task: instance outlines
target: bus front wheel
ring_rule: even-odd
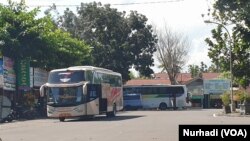
[[[161,110],[166,110],[167,108],[167,104],[165,103],[160,103],[159,108]]]

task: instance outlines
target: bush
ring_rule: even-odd
[[[222,102],[224,106],[229,106],[230,102],[230,93],[226,92],[225,92],[220,96],[222,101]]]
[[[240,89],[242,90],[237,90],[235,93],[235,94],[237,97],[237,101],[238,101],[242,104],[246,104],[246,103],[250,104],[250,95],[247,91],[246,93],[246,90]]]
[[[247,92],[244,96],[244,103],[246,104],[250,104],[250,94],[248,93]]]
[[[237,101],[241,103],[241,104],[245,101],[246,97],[246,91],[241,89],[242,90],[237,90],[234,94],[237,98],[238,99],[234,99]]]

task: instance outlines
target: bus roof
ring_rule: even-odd
[[[66,68],[58,69],[51,70],[51,72],[62,71],[70,71],[85,70],[91,70],[95,71],[94,70],[99,72],[110,73],[121,76],[121,74],[108,69],[98,67],[90,66],[74,66]]]

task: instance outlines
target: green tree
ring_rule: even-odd
[[[19,58],[30,57],[35,49],[31,47],[31,45],[32,41],[35,45],[37,43],[41,43],[41,39],[39,37],[39,30],[40,32],[39,25],[40,27],[39,22],[38,20],[34,20],[37,12],[38,12],[38,9],[35,9],[29,12],[27,12],[27,8],[25,5],[24,1],[21,1],[20,4],[14,3],[8,0],[9,4],[9,5],[6,6],[0,5],[0,38],[2,43],[1,46],[1,52],[5,55],[12,58]]]
[[[194,78],[198,76],[199,76],[200,71],[199,70],[199,66],[197,65],[189,65],[188,68],[189,73],[191,73],[191,77]]]
[[[203,73],[208,71],[207,66],[208,65],[204,64],[203,60],[200,65],[200,72],[202,72]]]
[[[66,67],[72,65],[77,65],[81,64],[83,60],[89,59],[89,55],[90,49],[84,42],[71,37],[71,35],[57,28],[52,21],[51,17],[47,16],[42,18],[36,18],[39,11],[38,7],[28,12],[26,4],[25,6],[24,0],[19,3],[16,3],[9,0],[9,5],[0,5],[0,42],[1,40],[0,48],[3,55],[16,59],[30,58],[33,67],[38,67],[42,68],[51,69],[61,67]]]
[[[129,75],[131,79],[136,79],[137,77],[135,73],[131,71],[130,71]]]
[[[202,77],[202,73],[208,72],[209,71],[206,64],[204,64],[203,60],[200,65],[201,66],[195,65],[189,65],[188,68],[188,72],[191,73],[191,77],[193,78],[198,77]]]
[[[210,46],[209,51],[209,56],[214,63],[218,63],[223,71],[229,71],[230,58],[232,62],[232,73],[236,80],[245,88],[249,83],[250,75],[250,47],[249,49],[250,43],[250,8],[249,10],[250,5],[250,1],[246,1],[240,0],[242,1],[224,0],[216,0],[213,6],[212,17],[212,22],[218,23],[217,28],[212,30],[212,38],[208,38],[204,41]],[[227,29],[225,30],[231,29],[233,31],[228,32],[223,29]],[[231,59],[230,56],[230,50],[231,52]],[[226,26],[230,25],[230,28]],[[227,34],[231,32],[231,35]]]
[[[214,64],[213,62],[208,68],[208,70],[206,71],[211,72],[216,72],[216,73],[220,72],[220,70],[219,66]]]
[[[50,50],[43,50],[43,53],[49,54],[50,59],[46,59],[47,68],[51,69],[56,68],[60,68],[67,67],[75,65],[88,64],[89,61],[90,63],[90,53],[91,51],[88,45],[87,45],[82,41],[72,38],[70,34],[59,29],[55,29],[53,32],[45,33],[42,34],[44,40],[47,46]]]
[[[121,73],[124,80],[129,80],[129,70],[132,66],[144,76],[150,76],[153,72],[151,68],[150,68],[153,64],[153,53],[156,51],[155,46],[156,41],[157,43],[156,37],[153,33],[151,25],[147,25],[147,19],[144,15],[140,14],[135,11],[131,11],[128,15],[124,12],[118,12],[117,9],[111,8],[110,5],[103,5],[100,3],[92,2],[94,3],[82,3],[80,7],[77,10],[77,15],[68,9],[65,10],[64,14],[57,23],[59,25],[64,29],[69,32],[74,36],[84,40],[93,47],[92,55],[93,57],[93,65],[110,69]]]

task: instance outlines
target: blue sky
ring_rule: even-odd
[[[211,8],[211,4],[214,0],[158,0],[160,1],[154,0],[98,0],[103,4],[110,3],[112,8],[116,8],[120,11],[126,11],[135,10],[144,15],[148,18],[149,24],[153,24],[158,28],[162,28],[165,23],[169,27],[174,31],[181,33],[189,38],[191,45],[187,65],[183,68],[183,72],[187,71],[187,66],[191,64],[200,65],[201,60],[202,61],[209,66],[211,65],[211,62],[207,55],[207,51],[208,47],[204,41],[205,38],[211,36],[210,30],[216,25],[210,25],[203,23],[204,20],[201,16],[201,14],[206,14],[208,8]],[[44,6],[51,5],[54,3],[57,5],[64,5],[65,7],[59,7],[59,10],[62,11],[66,8],[67,5],[80,5],[81,2],[87,3],[89,2],[93,2],[93,0],[27,0],[25,1],[28,6],[32,5],[33,6],[43,5]],[[157,73],[161,70],[156,67],[160,64],[158,62],[155,58],[155,66],[151,68]],[[118,4],[125,4],[127,3],[138,3],[140,4],[120,5]],[[75,10],[76,8],[75,6],[71,6],[70,9]],[[5,0],[1,0],[1,2],[6,4]],[[21,0],[13,0],[18,2]]]

